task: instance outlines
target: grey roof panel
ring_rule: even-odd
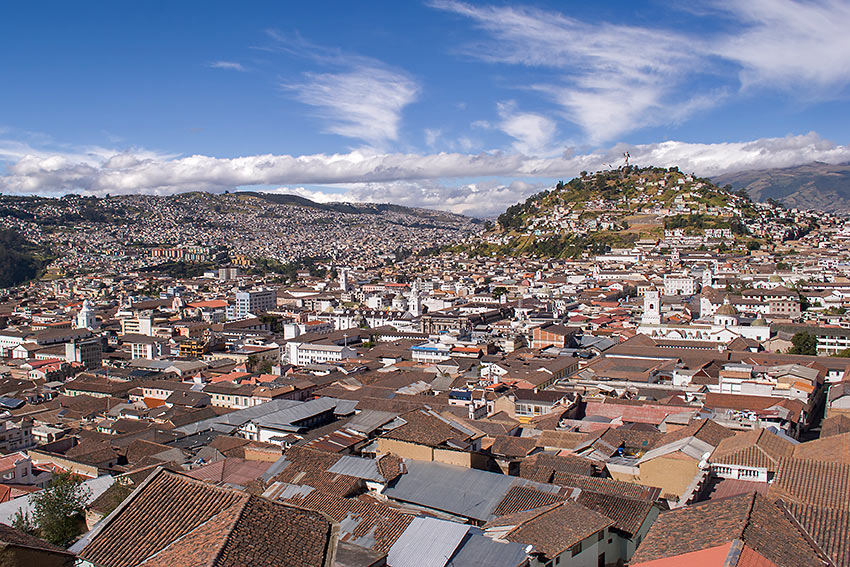
[[[508,542],[499,542],[478,533],[473,533],[472,529],[455,554],[447,564],[447,567],[517,567],[524,564],[527,559],[523,544]]]
[[[255,423],[260,427],[271,429],[277,429],[289,431],[294,429],[293,424],[299,421],[309,418],[337,407],[338,400],[324,397],[305,402],[257,417],[248,421]]]
[[[379,472],[377,462],[373,459],[364,458],[344,455],[327,470],[327,472],[346,475],[367,480],[372,480],[378,482],[384,482],[385,480]]]
[[[447,521],[424,517],[416,517],[389,550],[387,563],[395,567],[444,567],[454,553],[469,530],[471,526]]]
[[[247,408],[186,425],[175,429],[176,432],[190,435],[196,433],[210,430],[225,431],[229,432],[248,422],[276,412],[299,406],[308,402],[281,399],[271,401]],[[321,398],[319,399],[331,400],[331,398]]]
[[[393,486],[386,488],[382,493],[389,498],[449,513],[458,516],[487,522],[492,516],[493,511],[511,488],[515,486],[528,486],[547,492],[556,493],[561,489],[557,486],[539,483],[516,477],[441,463],[405,459],[407,473],[399,477]]]
[[[348,429],[364,434],[368,434],[395,419],[399,415],[395,412],[391,412],[376,410],[364,410],[352,418],[345,426]]]

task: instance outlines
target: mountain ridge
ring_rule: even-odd
[[[850,213],[850,162],[832,164],[816,162],[782,168],[771,168],[748,170],[713,177],[712,181],[721,186],[729,185],[733,190],[744,190],[755,200],[765,202],[772,199],[792,208],[812,209],[832,213]]]

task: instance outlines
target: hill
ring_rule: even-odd
[[[530,197],[525,201],[509,207],[498,219],[498,226],[467,244],[467,250],[477,254],[527,255],[549,257],[578,257],[586,253],[595,254],[619,248],[631,248],[639,242],[652,246],[659,244],[679,248],[695,247],[725,249],[731,246],[746,250],[757,249],[768,240],[782,240],[798,237],[810,228],[806,222],[777,206],[753,203],[746,196],[720,188],[709,180],[680,172],[677,167],[666,168],[627,166],[619,169],[592,173],[582,172],[581,176]]]
[[[483,221],[446,212],[404,207],[390,204],[348,203],[320,204],[298,196],[252,192],[222,193],[189,192],[167,196],[135,195],[92,197],[69,195],[58,198],[0,195],[0,226],[12,228],[37,244],[50,246],[57,258],[50,267],[56,274],[77,275],[96,270],[141,269],[160,264],[166,259],[190,257],[193,263],[223,263],[230,258],[257,269],[270,266],[295,265],[307,259],[322,259],[329,264],[370,266],[390,263],[398,258],[438,248],[481,232]],[[168,249],[173,247],[199,247],[199,253]],[[194,274],[204,267],[197,265],[185,273]]]
[[[724,186],[728,184],[733,190],[745,190],[753,199],[763,202],[773,199],[789,207],[817,210],[836,213],[850,213],[850,163],[834,165],[817,162],[794,167],[754,170],[719,176],[713,179],[718,185]]]
[[[0,288],[7,288],[16,286],[36,278],[49,261],[46,250],[28,241],[19,234],[12,230],[0,229]]]

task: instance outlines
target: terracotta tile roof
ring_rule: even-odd
[[[566,496],[556,493],[546,492],[527,486],[514,486],[508,490],[504,497],[494,510],[493,515],[500,516],[537,508],[553,504],[565,500]]]
[[[651,448],[655,448],[693,436],[698,439],[707,443],[713,447],[717,447],[722,440],[735,435],[733,431],[722,426],[712,420],[694,420],[689,425],[665,434],[657,439]]]
[[[422,410],[416,410],[399,416],[407,423],[386,433],[382,436],[391,439],[431,446],[439,446],[453,439],[469,439],[471,436],[452,426],[444,420],[428,411]]]
[[[780,460],[779,468],[769,490],[770,496],[788,502],[795,502],[845,510],[850,510],[850,465],[841,463],[789,458]]]
[[[632,559],[633,565],[662,558],[674,557],[740,540],[755,551],[780,567],[792,567],[824,565],[822,552],[792,520],[788,518],[784,509],[766,497],[755,493],[746,495],[692,505],[660,514]]]
[[[582,491],[577,498],[578,503],[605,516],[614,522],[613,527],[632,536],[636,534],[646,519],[654,505],[653,503],[648,501],[586,491]]]
[[[256,461],[247,460],[236,457],[229,457],[188,471],[186,475],[196,479],[236,486],[245,486],[259,478],[271,466],[272,462]]]
[[[125,457],[130,465],[134,464],[140,461],[145,457],[153,456],[160,453],[173,449],[173,447],[141,439],[135,439],[126,448],[125,452]]]
[[[568,488],[577,488],[583,491],[628,498],[652,502],[656,501],[661,493],[661,489],[634,483],[620,481],[608,478],[594,477],[565,472],[555,472],[551,483]]]
[[[404,473],[404,462],[402,458],[392,454],[385,454],[378,459],[377,463],[379,472],[385,479],[388,484]]]
[[[218,487],[161,469],[123,503],[83,549],[79,556],[100,567],[184,567],[194,566],[235,567],[239,565],[324,565],[332,542],[334,523],[320,513],[291,507],[233,490]]]
[[[351,496],[359,492],[362,484],[361,479],[347,475],[327,472],[341,457],[341,455],[300,447],[293,447],[285,453],[286,460],[290,462],[280,473],[272,478],[270,482],[280,482],[294,485],[305,486],[327,493],[343,497]]]
[[[575,455],[554,455],[543,453],[538,453],[521,460],[519,470],[519,476],[526,479],[544,483],[550,483],[555,472],[565,472],[591,476],[596,470],[594,461]]]
[[[838,566],[850,566],[850,511],[796,503],[785,503],[789,511],[818,544]]]
[[[387,552],[413,520],[413,516],[399,511],[382,502],[374,501],[364,501],[353,498],[344,498],[319,491],[313,491],[306,495],[300,495],[286,501],[300,507],[325,513],[341,525],[340,541],[345,541],[381,552]]]
[[[794,445],[789,441],[765,429],[756,429],[750,431],[742,432],[722,440],[717,446],[709,460],[713,463],[735,465],[747,467],[764,468],[771,472],[776,472],[780,458],[790,457],[794,450]]]
[[[850,433],[843,433],[802,443],[794,447],[793,457],[800,459],[810,459],[825,462],[833,462],[846,464],[850,465]]]
[[[66,555],[73,557],[70,553],[65,550],[37,537],[31,535],[19,530],[0,523],[0,544],[4,547],[7,545],[18,546]]]
[[[525,457],[537,448],[537,443],[535,439],[530,437],[521,437],[500,435],[495,438],[490,450],[493,454],[510,458]]]
[[[579,444],[587,439],[587,435],[585,433],[566,431],[553,431],[542,431],[539,437],[536,438],[537,446],[542,447],[550,447],[562,449],[573,449]]]
[[[850,432],[850,416],[843,414],[839,414],[830,416],[823,420],[821,427],[821,438],[823,438]]]
[[[761,482],[744,480],[715,478],[711,482],[711,487],[706,497],[709,500],[715,500],[757,492],[764,495],[768,494],[769,483],[765,482]]]
[[[614,524],[610,519],[571,500],[567,500],[548,508],[540,508],[541,512],[523,521],[505,535],[504,539],[517,543],[532,545],[535,552],[542,553],[548,558],[553,558],[593,534]]]

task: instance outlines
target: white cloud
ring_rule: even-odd
[[[404,107],[416,100],[420,90],[419,85],[405,73],[374,65],[359,65],[350,71],[339,73],[305,73],[305,82],[283,85],[295,91],[299,100],[304,103],[319,108],[319,114],[326,123],[325,131],[347,137],[363,140],[377,147],[398,139],[398,129]]]
[[[442,133],[440,129],[434,129],[426,128],[424,131],[426,145],[431,148],[435,147],[437,141],[441,134]]]
[[[697,6],[714,8],[711,15],[723,22],[723,29],[708,33],[702,30],[666,29],[579,20],[555,12],[526,7],[481,5],[450,0],[432,0],[431,6],[466,17],[487,34],[486,38],[466,45],[464,52],[482,61],[547,69],[550,75],[526,87],[543,93],[560,106],[563,117],[579,126],[590,144],[600,144],[642,127],[683,122],[693,113],[718,105],[740,86],[745,92],[754,87],[786,90],[801,99],[826,99],[841,96],[850,82],[850,4],[844,0],[818,0],[803,2],[796,0],[707,0]],[[710,76],[715,87],[706,93],[699,79]]]
[[[552,69],[554,73],[549,82],[530,86],[546,94],[562,107],[566,118],[580,126],[591,143],[602,142],[639,127],[670,122],[672,116],[681,116],[692,104],[690,95],[677,92],[687,72],[706,62],[700,62],[693,39],[677,32],[605,23],[591,24],[553,12],[521,7],[472,5],[448,0],[437,0],[432,6],[468,17],[494,39],[469,46],[466,51],[473,57],[487,61]]]
[[[282,155],[260,155],[231,158],[218,158],[200,155],[185,157],[166,156],[147,151],[123,152],[105,150],[58,153],[32,151],[21,156],[25,149],[0,140],[0,155],[12,159],[5,175],[0,175],[0,191],[6,193],[56,195],[71,192],[96,195],[138,193],[166,194],[192,190],[220,191],[253,186],[330,185],[336,189],[325,192],[301,188],[305,197],[338,200],[391,202],[477,214],[495,214],[536,188],[550,184],[557,179],[569,179],[583,170],[594,171],[606,168],[606,164],[620,163],[623,151],[630,151],[632,164],[674,167],[706,176],[749,169],[793,166],[814,161],[837,163],[850,161],[850,146],[835,144],[813,133],[738,142],[706,144],[671,141],[640,145],[619,144],[600,152],[552,157],[531,157],[517,153],[454,153],[410,154],[355,151],[346,154]]]
[[[332,193],[314,189],[296,188],[278,188],[276,192],[295,194],[322,203],[334,202],[379,203],[389,202],[412,207],[438,209],[464,215],[482,217],[492,217],[502,213],[507,206],[525,198],[548,187],[548,182],[528,183],[521,180],[516,180],[506,183],[494,180],[488,180],[472,183],[445,183],[433,180],[400,181],[344,185],[344,191]]]
[[[538,155],[550,153],[549,147],[556,133],[556,125],[554,121],[541,115],[529,112],[518,112],[515,102],[511,101],[498,104],[498,112],[501,120],[498,125],[501,130],[516,140],[512,146],[517,152],[529,155]]]
[[[711,48],[717,54],[741,65],[740,79],[744,87],[765,86],[795,89],[798,94],[817,97],[833,97],[850,82],[850,38],[847,31],[850,27],[850,4],[844,0],[825,0],[806,2],[791,0],[719,0],[716,5],[742,23],[744,28],[739,32],[719,39]]]
[[[244,72],[248,70],[241,64],[237,62],[225,61],[215,61],[208,64],[209,67],[214,68],[239,71]]]

